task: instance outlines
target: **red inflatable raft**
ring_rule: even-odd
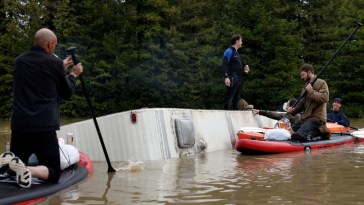
[[[244,154],[270,154],[290,152],[294,152],[307,150],[318,149],[330,147],[337,146],[344,144],[352,143],[357,139],[349,134],[350,128],[334,123],[327,123],[327,127],[331,130],[331,140],[322,140],[306,142],[282,141],[268,141],[264,140],[264,133],[268,128],[263,129],[259,128],[254,129],[250,128],[244,131],[244,127],[243,129],[237,133],[238,139],[235,145],[236,149]]]
[[[237,134],[239,140],[242,139],[262,140],[264,140],[264,135],[265,131],[273,128],[256,128],[250,127],[245,130],[243,127]],[[350,127],[346,127],[338,124],[336,123],[329,123],[329,122],[326,124],[329,129],[331,133],[347,133],[350,131]]]
[[[245,139],[241,139],[236,142],[235,147],[238,151],[244,154],[271,154],[302,151],[308,150],[306,151],[317,149],[332,147],[355,142],[356,138],[350,135],[332,134],[330,140],[322,140],[306,142],[284,141],[271,141],[259,140]]]
[[[27,205],[34,204],[41,201],[45,200],[46,197],[81,181],[91,175],[93,171],[93,167],[92,162],[88,156],[80,151],[80,160],[77,164],[66,169],[61,172],[61,175],[58,183],[46,183],[38,182],[34,184],[32,182],[32,187],[28,189],[22,188],[18,186],[16,182],[11,179],[0,179],[0,204],[6,204]]]

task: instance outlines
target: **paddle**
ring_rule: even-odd
[[[339,48],[326,64],[324,67],[317,76],[311,84],[313,87],[313,85],[316,81],[326,69],[328,66],[336,56],[341,50],[343,47],[349,40],[353,35],[362,25],[362,23],[358,22],[356,27],[353,32],[349,35],[345,41]],[[295,107],[300,100],[307,94],[307,91],[305,89],[304,91],[297,100],[292,107]]]
[[[79,77],[81,82],[82,87],[87,101],[87,103],[92,115],[93,121],[95,125],[102,147],[104,153],[108,166],[108,172],[115,172],[115,170],[112,166],[106,149],[97,121],[95,115],[90,99],[83,80],[82,73]],[[76,47],[70,47],[66,50],[68,54],[72,56],[73,63],[76,65],[80,62],[79,61],[75,54]]]
[[[364,128],[359,128],[348,126],[352,129],[357,130],[359,131],[364,129]]]
[[[364,138],[364,130],[358,130],[360,131],[355,131],[350,134],[353,136],[359,138]]]

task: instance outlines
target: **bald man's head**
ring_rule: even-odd
[[[35,35],[34,40],[34,45],[39,46],[43,48],[48,52],[49,52],[48,46],[49,43],[53,42],[57,43],[57,38],[53,31],[50,30],[46,28],[41,28],[43,29],[38,30]],[[53,52],[52,50],[51,52]]]

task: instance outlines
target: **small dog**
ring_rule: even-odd
[[[240,99],[238,102],[238,106],[239,110],[250,110],[254,108],[254,107],[253,105],[249,105],[248,102],[247,103],[244,99]]]
[[[326,140],[330,139],[331,135],[331,133],[329,129],[326,125],[326,123],[325,123],[319,127],[320,133],[321,133],[321,137],[322,139],[326,139]]]

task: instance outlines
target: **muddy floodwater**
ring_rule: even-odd
[[[319,150],[308,153],[302,152],[275,155],[249,156],[242,155],[234,149],[207,153],[166,160],[162,160],[143,162],[113,162],[113,167],[118,171],[114,173],[107,173],[107,162],[94,162],[94,173],[82,182],[70,187],[47,198],[38,204],[160,204],[295,204],[363,204],[364,176],[364,143],[358,143],[338,147]],[[5,148],[5,143],[11,135],[6,122],[2,122],[0,141],[2,145],[1,150]],[[352,126],[359,127],[364,127],[364,119],[352,120]]]

